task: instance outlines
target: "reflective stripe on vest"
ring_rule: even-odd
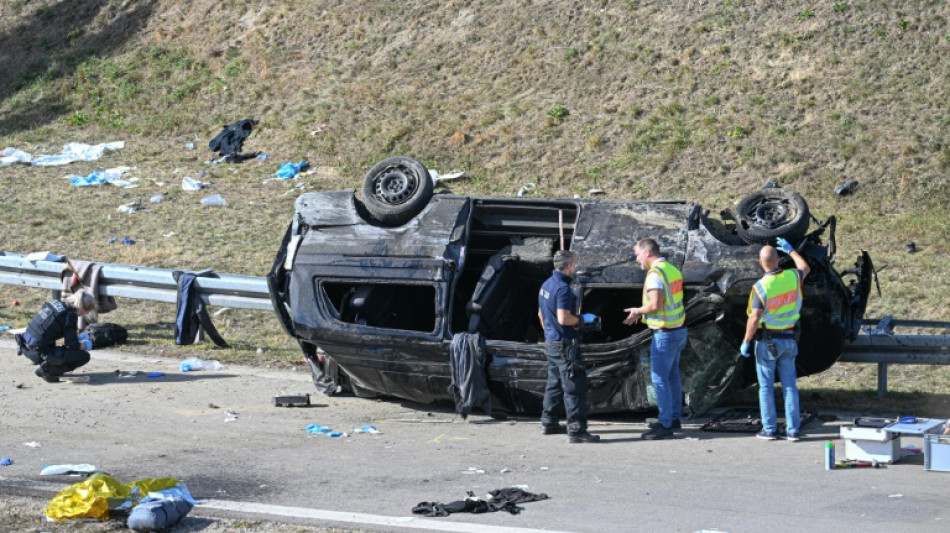
[[[751,293],[747,310],[747,315],[751,314],[753,300],[756,294],[764,304],[764,313],[758,326],[771,330],[782,330],[794,327],[799,319],[802,303],[801,285],[798,273],[793,268],[777,274],[769,274],[765,276],[755,284]]]
[[[673,265],[667,261],[656,261],[647,274],[656,273],[662,278],[664,294],[663,308],[657,312],[645,314],[642,321],[649,327],[656,328],[677,328],[685,323],[685,308],[683,304],[683,278],[681,272]],[[645,288],[642,295],[643,306],[649,304],[648,292]]]

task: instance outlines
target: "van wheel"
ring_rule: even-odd
[[[794,192],[779,188],[769,188],[760,190],[743,198],[738,206],[736,214],[736,231],[741,238],[751,244],[767,244],[779,237],[792,241],[800,241],[807,231],[810,220],[809,209],[803,197]]]
[[[405,224],[420,212],[429,202],[433,194],[433,184],[430,174],[423,164],[415,159],[401,156],[388,158],[376,164],[367,174],[364,180],[362,191],[364,205],[371,216],[380,223],[395,226]]]

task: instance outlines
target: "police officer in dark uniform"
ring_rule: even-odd
[[[567,432],[571,443],[590,443],[599,441],[600,437],[587,432],[587,399],[588,387],[586,371],[581,362],[578,344],[578,325],[582,322],[591,322],[597,318],[589,313],[580,318],[573,314],[576,307],[576,298],[570,287],[577,257],[573,252],[562,250],[555,253],[553,261],[555,270],[539,291],[539,318],[544,330],[547,365],[547,379],[541,418],[542,433],[546,435]],[[566,408],[567,428],[561,426],[558,421],[563,402]]]
[[[79,316],[86,316],[94,313],[95,301],[91,295],[82,291],[78,291],[64,301],[54,300],[45,303],[33,319],[23,334],[15,336],[18,346],[18,354],[24,355],[36,365],[35,374],[48,382],[58,382],[60,376],[84,365],[90,360],[90,354],[82,348],[91,348],[91,343],[82,344],[77,333],[77,324]],[[58,339],[64,339],[62,347],[55,344]]]

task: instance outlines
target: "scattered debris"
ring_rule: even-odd
[[[63,464],[61,465],[48,465],[43,467],[40,472],[40,475],[44,476],[55,475],[90,475],[98,472],[102,472],[102,470],[95,466],[90,464]]]
[[[238,413],[234,411],[231,409],[226,409],[225,414],[226,412],[226,415],[224,421],[225,423],[230,422],[236,421],[238,418]]]
[[[137,242],[135,240],[128,237],[123,237],[121,240],[116,237],[112,237],[107,240],[107,244],[113,244],[117,242],[124,245],[133,245]]]
[[[284,179],[291,179],[301,172],[309,168],[310,164],[306,161],[300,161],[299,163],[287,162],[282,164],[276,173],[277,178]]]
[[[470,467],[466,470],[462,471],[463,474],[485,474],[485,470],[477,468],[478,467]]]
[[[292,407],[297,406],[310,406],[311,404],[309,394],[294,394],[292,395],[276,395],[273,399],[274,406]]]
[[[536,184],[532,183],[533,182],[528,182],[523,185],[517,192],[517,196],[521,197],[526,196],[530,192],[536,190]]]
[[[858,180],[849,180],[843,184],[836,187],[834,191],[836,195],[841,196],[851,194],[858,185]]]
[[[22,151],[11,147],[7,147],[0,154],[0,164],[7,166],[15,163],[30,164],[32,160],[31,154]]]
[[[321,124],[315,127],[317,128],[313,130],[309,133],[315,137],[317,134],[322,132],[326,130],[327,126],[327,124]]]
[[[83,143],[68,143],[59,154],[45,156],[41,156],[32,160],[32,164],[36,166],[59,166],[68,164],[77,161],[91,161],[99,159],[103,155],[106,150],[113,151],[124,148],[124,141],[118,141],[94,145],[90,145]]]
[[[0,458],[0,466],[8,466],[13,465],[13,461],[12,458],[8,457],[4,457]]]
[[[593,188],[588,191],[590,195],[600,195],[605,194],[605,190],[598,188]]]
[[[186,191],[195,191],[203,189],[211,185],[210,183],[200,181],[195,179],[188,176],[182,177],[182,189]]]
[[[328,433],[332,431],[331,428],[322,426],[317,424],[309,424],[306,428],[306,432],[309,434],[315,434]]]
[[[226,206],[227,204],[226,200],[219,194],[215,194],[204,198],[200,201],[201,205],[208,206]]]
[[[41,445],[39,442],[34,441],[30,442],[27,442],[23,444],[28,447],[35,448],[41,447]]]
[[[136,213],[140,208],[141,210],[141,205],[138,201],[134,201],[126,204],[121,205],[117,208],[117,212],[123,213],[132,214]]]
[[[907,243],[906,247],[906,251],[909,253],[916,253],[918,250],[915,242],[912,241]]]
[[[81,187],[100,186],[104,184],[109,184],[124,188],[137,188],[138,184],[132,183],[138,178],[131,178],[127,180],[120,179],[126,174],[130,172],[131,168],[123,166],[124,167],[116,167],[104,170],[97,170],[86,176],[68,175],[63,178],[70,180],[70,184],[77,187]]]
[[[358,428],[351,430],[351,434],[379,434],[383,433],[374,426],[370,425],[365,425],[360,428]]]
[[[443,182],[458,179],[465,177],[465,171],[452,171],[448,174],[442,175],[437,171],[432,169],[428,169],[434,187],[439,186]]]
[[[163,372],[159,372],[155,371],[157,372],[152,372],[146,375],[147,378],[158,378],[166,376]]]
[[[207,361],[197,357],[192,356],[187,358],[180,363],[179,368],[181,372],[185,372],[203,370],[222,370],[224,367],[218,360],[209,360]]]
[[[163,201],[164,200],[164,196],[162,194],[158,194],[151,197],[150,198],[150,202],[153,203],[159,203]]]

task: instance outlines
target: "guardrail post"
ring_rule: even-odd
[[[878,397],[882,398],[886,396],[887,390],[887,377],[888,363],[878,363]]]

